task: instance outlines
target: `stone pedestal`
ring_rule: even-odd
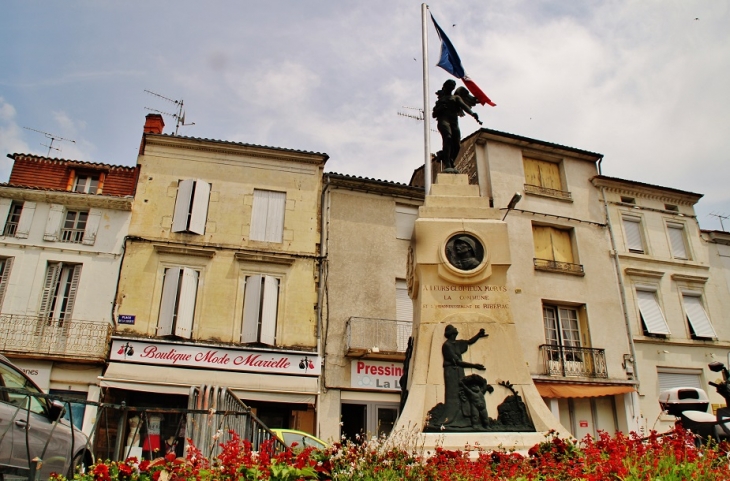
[[[440,446],[449,449],[463,449],[468,445],[491,449],[505,448],[523,451],[544,440],[546,431],[554,430],[566,438],[570,434],[553,415],[537,392],[524,359],[511,311],[511,297],[507,287],[507,272],[511,263],[506,222],[501,221],[504,212],[488,207],[488,200],[479,196],[478,186],[468,184],[467,175],[441,173],[421,208],[416,222],[408,263],[409,293],[414,302],[413,347],[408,364],[407,399],[393,432],[419,431],[419,444],[428,450]],[[461,358],[468,365],[483,365],[485,370],[466,367],[462,375],[480,374],[494,390],[484,394],[488,421],[483,429],[467,426],[469,403],[463,400],[458,414],[451,413],[434,420],[435,407],[440,403],[450,404],[449,411],[455,406],[453,391],[449,403],[445,397],[444,362],[443,348],[446,329],[449,324],[458,330],[458,340],[473,341]],[[535,430],[508,427],[509,414],[504,403],[511,396],[526,412]],[[482,328],[488,337],[474,340]]]

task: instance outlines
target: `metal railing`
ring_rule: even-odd
[[[529,193],[546,196],[569,200],[572,200],[572,196],[570,192],[554,189],[544,187],[535,185],[528,184],[524,184],[524,192]]]
[[[225,387],[203,385],[199,387],[195,386],[191,387],[188,399],[188,408],[191,412],[187,415],[186,430],[187,435],[186,446],[191,443],[211,460],[221,452],[221,446],[232,438],[231,431],[235,432],[243,439],[250,441],[253,451],[259,451],[264,442],[271,440],[273,451],[278,452],[286,449],[286,445],[273,433],[252,413],[251,409],[234,394]]]
[[[607,368],[605,358],[605,349],[599,349],[559,345],[544,344],[539,347],[543,364],[544,374],[555,376],[572,377],[570,376],[583,377],[608,378]]]
[[[16,233],[18,225],[18,222],[7,221],[7,222],[4,227],[3,234],[5,236],[7,236],[14,237]]]
[[[376,349],[380,352],[390,352],[405,353],[407,346],[408,340],[412,333],[412,322],[385,319],[354,317],[350,317],[347,322],[347,345],[348,351],[353,350],[372,350]]]
[[[534,258],[533,260],[535,269],[548,271],[568,273],[578,275],[584,275],[584,270],[583,265],[564,262],[545,259]]]
[[[77,243],[82,243],[84,236],[85,229],[62,229],[61,232],[60,242]]]
[[[61,358],[84,359],[102,361],[106,360],[109,350],[112,328],[111,324],[106,322],[86,321],[70,319],[62,320],[37,316],[32,316],[9,314],[0,314],[0,351],[7,353],[29,353],[56,356]]]

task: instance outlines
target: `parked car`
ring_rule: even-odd
[[[329,446],[325,442],[308,433],[302,431],[287,429],[274,428],[270,430],[280,438],[288,447],[292,448],[295,443],[295,448],[305,448],[311,446],[317,449],[325,449]]]
[[[88,449],[88,437],[61,417],[65,411],[64,404],[59,401],[51,401],[43,396],[43,392],[25,373],[6,358],[0,355],[0,387],[13,389],[12,391],[0,389],[0,479],[5,481],[19,477],[28,478],[31,460],[37,458],[42,459],[39,479],[48,479],[51,473],[65,474],[70,478],[76,466],[91,465],[94,461]]]

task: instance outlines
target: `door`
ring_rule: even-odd
[[[376,414],[375,419],[377,424],[375,432],[377,432],[378,437],[386,436],[390,434],[398,417],[398,406],[388,406],[377,405],[375,407]]]

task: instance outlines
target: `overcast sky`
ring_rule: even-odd
[[[144,92],[150,90],[177,101],[183,99],[188,121],[196,125],[179,128],[181,135],[328,153],[327,171],[407,183],[414,168],[423,163],[423,130],[420,122],[396,114],[422,106],[421,2],[409,0],[153,1],[7,1],[3,2],[0,27],[0,181],[7,181],[12,161],[5,154],[19,152],[46,155],[48,139],[24,126],[76,141],[54,141],[53,157],[125,165],[134,165],[147,107],[174,114],[177,105]],[[603,174],[705,194],[696,208],[702,229],[721,229],[714,214],[730,215],[730,0],[594,1],[463,0],[430,2],[429,8],[456,46],[467,72],[498,106],[476,108],[485,127],[604,154]],[[449,74],[434,66],[430,68],[430,99]],[[439,41],[432,26],[428,26],[430,65],[438,61]],[[464,137],[480,127],[467,116],[461,123]],[[166,133],[174,132],[175,120],[167,117]],[[433,150],[439,150],[440,136],[432,133]],[[730,232],[730,218],[723,224]]]

